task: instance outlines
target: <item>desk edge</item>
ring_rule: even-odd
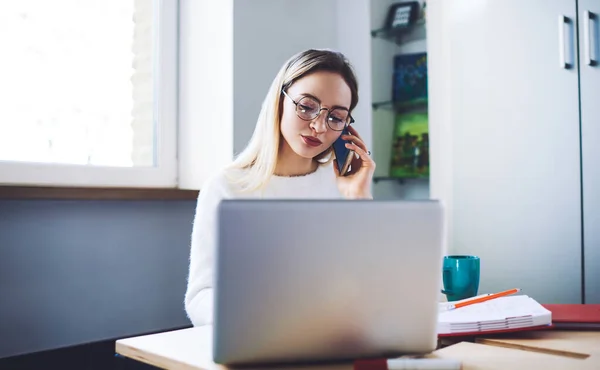
[[[171,359],[160,355],[154,354],[150,356],[146,355],[143,351],[139,349],[126,344],[120,341],[116,341],[115,346],[115,352],[125,357],[151,365],[163,369],[169,369],[175,367],[178,369],[189,370],[207,370],[209,369],[200,368],[181,361]]]

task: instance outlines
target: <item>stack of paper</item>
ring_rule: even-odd
[[[549,325],[552,323],[552,315],[550,311],[545,308],[533,299],[524,295],[502,297],[479,303],[451,310],[440,310],[438,318],[438,334],[460,334],[496,331],[500,331]]]

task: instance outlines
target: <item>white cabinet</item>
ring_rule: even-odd
[[[600,193],[600,72],[597,66],[585,66],[577,48],[577,38],[582,39],[582,14],[586,8],[598,13],[600,2],[596,0],[512,0],[477,2],[462,0],[432,0],[427,3],[430,16],[428,37],[432,155],[432,198],[445,200],[448,212],[448,249],[450,253],[478,254],[481,258],[481,292],[489,292],[518,287],[543,303],[580,303],[583,299],[583,280],[588,300],[600,300]],[[598,41],[598,22],[593,31]]]
[[[600,303],[600,0],[579,0],[578,4],[580,59],[580,90],[581,112],[582,154],[582,163],[584,238],[584,290],[586,303]]]

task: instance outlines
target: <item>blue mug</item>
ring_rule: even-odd
[[[444,257],[443,264],[443,284],[444,288],[441,292],[447,296],[448,301],[456,301],[476,296],[478,292],[480,276],[480,259],[478,256],[464,255],[450,255]]]

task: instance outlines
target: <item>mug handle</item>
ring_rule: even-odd
[[[441,289],[441,293],[446,295],[450,294],[451,295],[454,293],[450,290]],[[452,270],[449,268],[443,268],[442,273],[443,271],[443,274],[449,273]]]

